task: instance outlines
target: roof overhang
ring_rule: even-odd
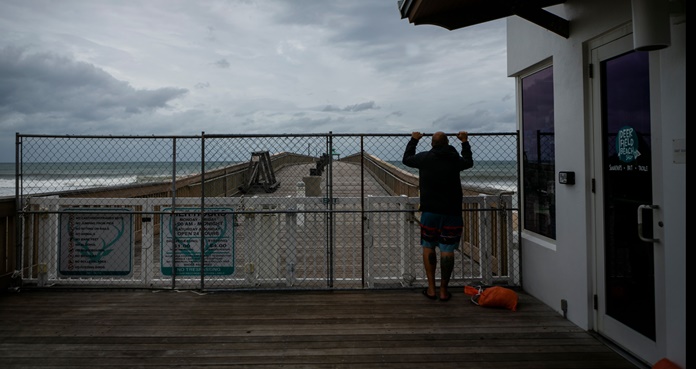
[[[399,0],[398,4],[402,19],[406,18],[415,25],[428,24],[442,27],[449,30],[453,30],[515,15],[547,29],[565,38],[569,38],[569,21],[545,10],[543,8],[564,3],[567,0]]]

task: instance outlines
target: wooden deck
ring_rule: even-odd
[[[361,168],[358,164],[335,161],[333,164],[333,197],[360,197],[363,193],[375,196],[388,196],[389,192],[379,184],[377,180],[367,172],[361,174]],[[298,191],[297,183],[302,182],[303,177],[311,177],[309,174],[311,168],[315,168],[315,164],[300,164],[284,168],[276,173],[276,179],[280,184],[275,192],[266,193],[260,189],[246,195],[248,196],[275,197],[296,196]],[[327,196],[326,181],[327,171],[324,171],[320,178],[320,185],[322,196]]]
[[[459,290],[449,302],[429,301],[416,290],[250,292],[224,292],[205,294],[192,291],[90,290],[35,289],[0,293],[0,368],[231,368],[238,367],[271,368],[425,368],[441,367],[462,368],[641,368],[531,296],[521,292],[517,311],[476,306]]]
[[[590,333],[584,331],[535,298],[519,290],[518,311],[478,307],[460,290],[452,289],[454,296],[449,302],[431,301],[421,295],[420,289],[328,291],[247,291],[204,293],[194,291],[105,289],[25,288],[17,292],[0,291],[0,369],[33,368],[314,368],[642,368]],[[358,166],[335,162],[333,196],[360,196],[363,191],[370,194],[386,194],[386,190],[368,174],[363,180]],[[287,167],[277,173],[281,186],[273,193],[254,193],[246,196],[292,196],[297,194],[297,183],[310,172],[311,165]],[[321,180],[322,196],[326,195],[325,181]]]

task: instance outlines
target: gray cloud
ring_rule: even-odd
[[[99,121],[115,116],[128,116],[167,107],[169,102],[186,94],[188,90],[176,88],[159,88],[155,90],[135,89],[125,82],[117,80],[104,71],[89,64],[72,60],[49,53],[28,53],[21,49],[13,47],[0,48],[0,121],[11,115],[23,115],[25,120],[31,120],[33,116],[40,116],[79,121]]]
[[[513,111],[504,111],[500,112],[484,109],[476,109],[476,110],[460,114],[449,114],[438,117],[431,124],[434,130],[438,130],[450,132],[457,132],[462,130],[466,130],[472,132],[483,132],[487,133],[494,132],[500,132],[502,127],[509,127],[507,132],[514,131],[513,127],[515,115]]]
[[[514,100],[514,80],[506,77],[505,22],[500,20],[451,32],[435,26],[415,26],[399,16],[396,0],[325,1],[321,0],[207,0],[201,3],[184,0],[113,1],[109,0],[61,0],[60,5],[41,1],[0,1],[0,109],[0,162],[14,160],[14,134],[80,134],[187,135],[205,133],[381,133],[423,130],[513,131],[515,126]]]
[[[221,59],[217,61],[213,64],[216,66],[223,69],[227,69],[230,67],[230,63],[225,59]]]
[[[369,101],[371,102],[367,102],[346,106],[342,108],[331,105],[328,105],[322,108],[321,111],[326,112],[357,112],[371,110],[376,109],[380,109],[376,105],[374,101]]]
[[[371,102],[367,102],[348,106],[343,110],[347,111],[351,111],[354,112],[363,111],[367,110],[378,109],[375,104],[374,101],[369,101]]]

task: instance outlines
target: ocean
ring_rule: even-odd
[[[171,179],[173,171],[172,162],[56,162],[54,163],[24,163],[22,169],[22,179],[21,188],[24,195],[111,186],[118,186],[127,184],[161,182]],[[0,197],[15,196],[15,187],[16,169],[14,163],[0,163]],[[177,178],[201,172],[201,162],[178,162],[176,169]],[[208,171],[233,164],[228,162],[214,162],[207,165],[206,170]]]
[[[53,163],[24,163],[22,169],[22,194],[26,195],[109,186],[166,181],[170,179],[173,171],[171,162],[57,162]],[[498,191],[517,192],[517,167],[515,161],[477,161],[474,167],[461,173],[462,183],[473,187],[494,189]],[[15,197],[15,187],[16,169],[14,163],[0,163],[0,197]],[[185,176],[201,172],[201,162],[177,162],[176,177]],[[229,162],[208,162],[206,172],[233,164]],[[390,161],[394,166],[413,173],[418,173],[415,169],[406,167],[398,161]]]
[[[514,161],[475,161],[474,167],[461,172],[462,185],[469,186],[476,188],[484,188],[491,189],[502,192],[517,192],[517,182],[518,178],[517,169],[517,163]],[[418,170],[413,168],[407,167],[399,161],[390,161],[389,163],[399,168],[412,173],[417,174]]]

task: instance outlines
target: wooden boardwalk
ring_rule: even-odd
[[[388,196],[389,194],[369,172],[362,173],[359,164],[333,161],[333,173],[332,180],[334,197],[359,197],[363,193],[375,196]],[[303,183],[303,177],[311,177],[309,174],[311,168],[315,168],[315,164],[300,164],[284,168],[275,173],[277,182],[280,182],[280,186],[273,192],[267,193],[260,189],[256,189],[253,193],[246,195],[268,197],[277,197],[296,196],[298,189],[298,183]],[[327,196],[326,180],[327,171],[324,171],[320,178],[320,186],[323,196]],[[362,184],[364,181],[364,189]]]
[[[523,291],[518,291],[520,300],[517,311],[476,306],[460,289],[452,289],[453,297],[449,302],[431,301],[422,296],[420,288],[318,291],[230,291],[203,293],[192,290],[102,289],[51,288],[23,288],[18,292],[0,291],[0,369],[79,368],[434,368],[642,368],[591,334],[574,325],[557,312]],[[361,176],[360,167],[346,163],[334,163],[334,197],[362,196],[361,180],[365,181],[365,193],[386,196],[386,190],[370,175]],[[297,184],[312,165],[286,167],[277,174],[281,186],[272,193],[255,192],[253,196],[285,197],[297,195]],[[325,181],[321,178],[322,197],[326,195]]]
[[[248,292],[223,292],[207,294],[193,292],[126,290],[33,290],[0,294],[0,369],[55,368],[398,368],[641,368],[531,296],[521,292],[517,311],[476,306],[460,291],[455,291],[452,300],[445,302],[427,300],[418,290]]]

